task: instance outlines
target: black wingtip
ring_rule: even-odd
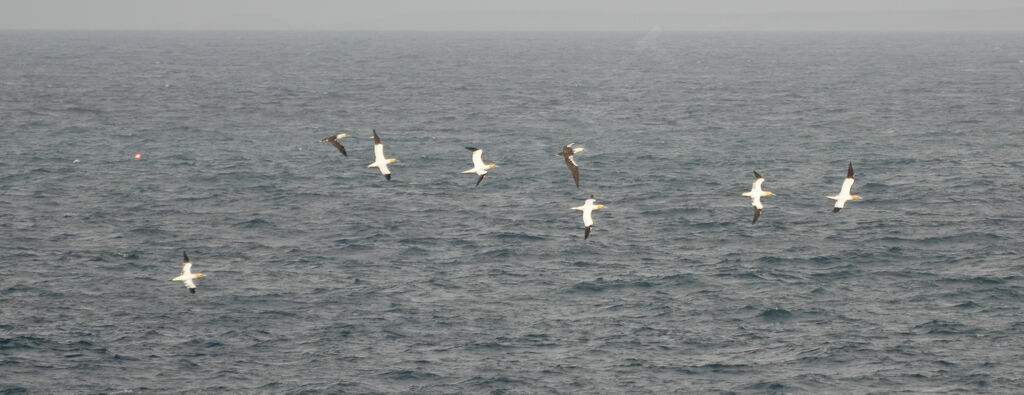
[[[474,151],[478,150],[480,148],[471,147],[467,147],[469,146],[465,147],[467,150]]]
[[[760,175],[760,174],[755,171],[753,171],[754,174],[756,179],[764,178]]]
[[[390,181],[392,177],[391,178],[391,174],[386,174],[384,175],[387,181]]]
[[[588,239],[591,232],[591,227],[587,226],[589,227],[585,227],[585,240]]]
[[[486,174],[482,174],[478,179],[475,186],[479,186],[483,179],[485,175]]]
[[[194,294],[196,293],[196,289],[194,288],[189,288],[190,292],[190,293]]]
[[[189,257],[188,257],[186,252],[184,251],[183,250],[183,255],[184,263],[189,263],[190,261]]]
[[[848,166],[848,169],[847,178],[854,178],[854,171],[852,166],[852,162],[850,162]]]
[[[841,209],[837,207],[835,207],[832,212],[835,213],[839,212]]]

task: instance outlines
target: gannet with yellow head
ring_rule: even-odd
[[[391,173],[387,165],[398,160],[394,158],[385,158],[383,147],[381,140],[375,131],[373,129],[375,161],[368,165],[366,168],[377,167],[387,180],[390,181],[391,177]]]
[[[587,198],[582,206],[572,207],[573,210],[582,210],[582,216],[585,228],[585,240],[588,239],[591,232],[591,228],[594,222],[592,216],[592,211],[594,210],[601,209],[605,207],[603,204],[595,204],[596,200],[592,194],[588,200]]]
[[[476,185],[477,187],[488,172],[488,170],[492,169],[498,165],[491,163],[486,165],[482,159],[482,149],[471,147],[464,147],[468,150],[472,151],[472,159],[474,167],[470,169],[460,172],[465,174],[472,173],[479,175]]]
[[[182,281],[193,295],[196,291],[196,286],[193,280],[202,277],[203,273],[192,273],[191,268],[192,264],[186,252],[183,251],[183,256],[184,260],[182,270],[180,275],[170,280],[173,281]]]
[[[860,199],[860,195],[851,195],[851,191],[854,180],[854,173],[852,163],[849,163],[847,175],[844,181],[839,194],[831,196],[826,196],[830,199],[836,200],[832,213],[838,212],[844,207],[846,202],[852,200]]]
[[[768,196],[772,196],[774,192],[762,190],[761,186],[765,179],[754,170],[755,179],[749,192],[742,193],[742,195],[751,197],[752,201],[751,203],[754,208],[754,216],[752,222],[752,224],[756,223],[764,207],[761,201],[761,197]]]

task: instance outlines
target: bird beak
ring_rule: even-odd
[[[197,273],[197,275],[196,273],[198,279],[198,277],[202,277],[205,275],[201,273]]]

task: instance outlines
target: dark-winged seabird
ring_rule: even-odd
[[[579,188],[579,165],[575,162],[573,154],[583,152],[585,148],[579,147],[573,148],[574,143],[569,143],[563,147],[562,151],[554,155],[564,157],[565,162],[572,174],[576,186]]]
[[[336,135],[323,138],[320,142],[330,142],[334,147],[338,149],[343,156],[348,157],[345,149],[337,140],[347,137],[347,134],[341,133]]]

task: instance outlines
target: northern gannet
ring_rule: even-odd
[[[396,161],[396,158],[385,158],[383,151],[383,146],[381,141],[375,130],[373,130],[374,142],[374,147],[375,161],[367,166],[366,168],[377,167],[387,180],[390,181],[391,177],[391,173],[387,165]]]
[[[763,208],[763,205],[761,201],[761,197],[766,196],[771,196],[774,194],[770,191],[764,191],[760,188],[765,179],[754,170],[755,179],[749,192],[745,192],[741,195],[751,197],[752,201],[752,205],[754,208],[754,215],[752,224],[756,223],[760,215]]]
[[[584,205],[570,208],[574,210],[582,210],[582,216],[585,227],[585,240],[588,239],[591,232],[591,228],[593,224],[592,211],[598,209],[604,208],[604,204],[596,204],[592,194],[589,199],[586,199]]]
[[[575,153],[583,152],[584,148],[580,147],[572,148],[575,143],[571,143],[564,146],[561,152],[554,155],[564,157],[565,162],[572,174],[575,183],[578,189],[579,187],[579,168],[573,157]]]
[[[338,149],[343,156],[348,157],[344,147],[340,144],[337,140],[347,137],[347,134],[341,133],[336,135],[323,138],[320,142],[330,142],[334,147]]]
[[[482,149],[471,147],[464,147],[468,150],[472,151],[472,159],[474,166],[473,168],[460,172],[463,173],[474,173],[480,176],[479,177],[476,184],[477,187],[488,172],[488,170],[498,166],[493,163],[486,165],[482,159]]]
[[[840,193],[838,195],[830,196],[826,196],[830,199],[836,200],[833,211],[833,213],[838,212],[844,207],[846,202],[850,200],[854,200],[862,198],[858,195],[851,195],[851,191],[854,180],[854,173],[851,162],[848,167],[848,170],[846,178],[843,183]]]
[[[191,267],[192,265],[186,253],[183,250],[183,254],[184,260],[183,265],[181,273],[178,277],[171,279],[171,281],[182,281],[189,290],[193,295],[196,291],[196,286],[192,279],[201,278],[204,275],[201,273],[191,273]]]

